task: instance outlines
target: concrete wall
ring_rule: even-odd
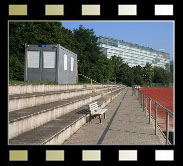
[[[76,82],[77,80],[77,55],[61,46],[59,46],[59,55],[58,72],[58,83],[63,84],[74,84],[78,82]],[[68,55],[67,56],[67,70],[64,70],[64,54]],[[74,58],[73,69],[73,71],[71,71],[71,57]]]
[[[101,85],[86,85],[88,84],[82,85],[69,85],[71,84],[59,85],[43,84],[15,84],[13,85],[9,85],[8,93],[9,95],[18,94],[32,93],[37,92],[44,92],[51,91],[68,90],[74,89],[91,88],[99,88],[103,86]]]
[[[9,95],[18,94],[32,93],[37,92],[42,92],[53,91],[66,90],[77,89],[81,89],[85,86],[83,85],[68,85],[70,84],[63,85],[59,85],[43,84],[23,84],[19,85],[9,85],[9,89],[8,91]]]
[[[59,92],[52,94],[54,93],[48,94],[50,93],[43,95],[37,95],[27,97],[19,98],[14,98],[9,100],[9,112],[17,110],[22,109],[39,105],[44,104],[50,103],[53,102],[60,100],[71,98],[88,94],[92,93],[92,90],[88,90],[90,89],[86,90],[82,90],[62,92],[58,93]]]

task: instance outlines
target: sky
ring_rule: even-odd
[[[84,27],[85,28],[94,30],[96,36],[102,35],[108,37],[114,38],[115,39],[122,40],[143,46],[152,48],[153,49],[165,52],[170,54],[170,60],[175,59],[173,58],[174,52],[174,22],[172,21],[140,21],[62,21],[62,25],[66,28],[71,30],[80,28],[79,27],[79,25],[83,25]]]

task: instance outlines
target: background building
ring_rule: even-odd
[[[99,36],[99,45],[104,54],[109,58],[114,55],[119,56],[123,59],[123,62],[128,64],[131,67],[139,65],[143,67],[144,66],[148,63],[152,64],[152,66],[158,66],[163,68],[167,65],[171,66],[170,65],[170,58],[169,54],[164,52],[155,50],[151,48],[142,46],[119,40],[118,40],[103,36]]]

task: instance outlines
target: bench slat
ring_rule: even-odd
[[[90,111],[97,111],[97,109],[90,109]]]
[[[90,109],[97,109],[99,107],[97,106],[94,106],[90,107]]]
[[[99,105],[96,104],[95,105],[91,105],[88,107],[95,107]]]

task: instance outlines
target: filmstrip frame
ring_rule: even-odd
[[[179,163],[175,156],[177,152],[176,146],[107,146],[6,146],[5,159],[0,158],[0,160],[5,160],[7,165],[32,165],[35,163],[43,165],[62,164],[69,165],[73,162],[70,161],[73,160],[82,165],[88,164],[92,165],[94,160],[97,165],[102,165],[110,162],[119,165],[130,161],[134,165],[145,165],[151,162],[155,165],[161,164],[165,164],[170,161],[172,165]],[[36,5],[31,2],[27,3],[13,1],[8,3],[7,20],[24,20],[28,19],[33,20],[42,20],[46,19],[51,20],[68,20],[97,20],[102,20],[108,18],[105,16],[110,16],[110,19],[121,20],[131,20],[148,19],[148,17],[144,17],[145,12],[139,12],[142,8],[142,3],[136,1],[137,3],[133,2],[129,2],[113,3],[112,10],[111,15],[106,15],[105,4],[107,9],[109,9],[109,5],[104,3],[99,3],[98,4],[96,0],[94,3],[82,1],[82,3],[76,3],[77,8],[77,12],[75,12],[75,19],[73,14],[75,10],[71,12],[68,8],[70,3],[62,1],[64,2],[51,4],[47,3],[41,4],[41,11],[33,13],[31,8]],[[161,2],[146,4],[150,8],[149,12],[146,8],[147,14],[151,20],[165,19],[166,20],[175,20],[175,4],[173,0],[169,3],[165,4],[164,2],[160,3]],[[41,155],[38,161],[36,155]],[[145,156],[145,159],[143,155],[147,153],[151,154]],[[77,154],[71,158],[73,152],[74,153]],[[126,7],[131,9],[126,11]],[[113,156],[111,156],[111,149],[113,153]],[[3,157],[2,150],[1,153]]]
[[[61,4],[47,4],[43,5],[44,7],[44,16],[67,16],[64,11],[65,11],[65,6],[62,2]],[[121,4],[121,3],[116,6],[117,8],[117,12],[116,16],[138,16],[138,9],[139,9],[137,4]],[[100,16],[102,15],[101,10],[102,5],[98,4],[81,4],[80,9],[81,16]],[[30,9],[29,5],[25,4],[9,4],[9,7],[8,5],[9,13],[8,11],[9,16],[29,16],[30,14],[29,7]],[[154,11],[152,14],[152,15],[157,16],[173,16],[174,14],[174,5],[172,4],[154,4]]]
[[[102,150],[82,150],[81,156],[81,161],[101,161],[104,159],[105,159],[102,154]],[[116,160],[119,161],[138,161],[138,151],[136,150],[118,150],[118,155],[116,156]],[[43,162],[46,161],[65,161],[65,155],[67,155],[64,150],[46,150],[44,155],[45,159]],[[9,161],[28,161],[30,155],[28,150],[10,150],[9,153]],[[154,156],[152,157],[156,160],[154,161],[174,161],[174,150],[155,150]]]

